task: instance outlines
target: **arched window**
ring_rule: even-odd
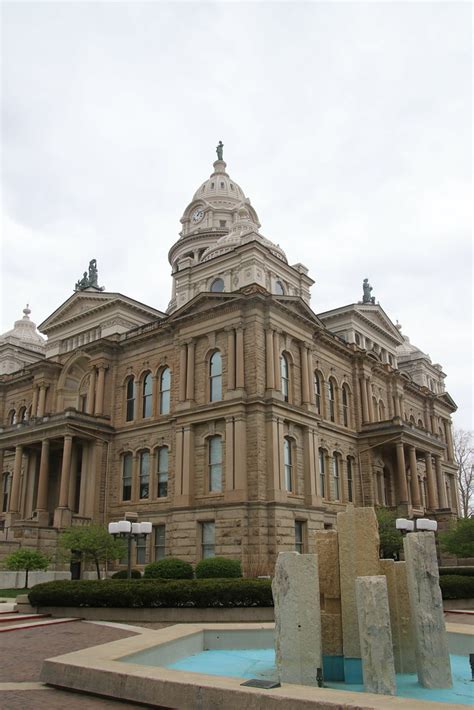
[[[133,461],[133,457],[131,453],[127,453],[123,456],[122,465],[122,501],[130,501],[132,494],[132,483]]]
[[[349,427],[349,388],[345,383],[342,387],[342,405],[343,423],[345,427]]]
[[[279,280],[277,280],[275,284],[275,294],[278,295],[285,295],[285,289],[281,281]]]
[[[292,442],[289,437],[284,437],[284,472],[285,488],[288,492],[292,492],[294,490],[293,471],[293,459]]]
[[[145,418],[150,417],[152,413],[152,376],[151,372],[147,372],[143,379],[142,402],[142,417]]]
[[[339,455],[336,453],[334,453],[332,458],[333,478],[333,484],[334,500],[340,500],[340,470]]]
[[[143,451],[140,453],[139,464],[139,495],[140,499],[145,499],[149,498],[149,478],[150,470],[149,466],[150,462],[150,456],[149,451]]]
[[[326,497],[325,464],[325,451],[321,448],[319,448],[319,461],[320,481],[321,497],[324,498]]]
[[[385,407],[384,403],[382,399],[380,399],[378,405],[378,413],[379,421],[384,421],[385,419]]]
[[[135,417],[135,407],[136,389],[135,380],[133,376],[127,379],[126,386],[126,421],[133,421]]]
[[[158,487],[157,494],[159,498],[167,497],[168,493],[168,446],[163,446],[158,449],[157,454],[157,471]]]
[[[353,460],[351,457],[347,457],[346,463],[347,467],[347,493],[349,502],[353,502],[354,498],[354,493],[353,470]]]
[[[210,287],[211,292],[223,292],[225,286],[224,282],[222,278],[218,277],[219,278],[214,279]]]
[[[321,378],[318,372],[314,372],[314,388],[315,402],[317,413],[321,414],[322,410],[321,403]]]
[[[414,425],[416,425],[416,423],[415,419],[413,415],[410,415],[409,422],[413,424]]]
[[[329,409],[329,413],[330,421],[335,422],[336,412],[336,388],[334,380],[331,378],[328,383],[328,391]]]
[[[418,419],[417,426],[418,428],[423,429],[424,427],[423,421],[420,419]]]
[[[169,414],[170,410],[170,401],[171,379],[171,372],[169,367],[163,368],[160,378],[160,414]]]
[[[2,485],[2,512],[8,512],[10,493],[11,487],[12,475],[10,472],[6,472],[3,476]]]
[[[19,411],[18,416],[18,420],[19,422],[23,422],[26,421],[26,417],[27,411],[26,406],[22,406]]]
[[[221,492],[222,490],[223,477],[222,464],[222,438],[218,436],[213,436],[208,439],[208,458],[209,480],[209,492]]]
[[[280,358],[281,389],[285,402],[289,402],[289,368],[288,359],[286,355],[282,354]]]
[[[215,351],[212,355],[209,361],[209,374],[210,396],[210,401],[218,401],[222,399],[222,359],[219,351]]]
[[[16,411],[13,409],[9,411],[8,418],[8,425],[12,425],[16,424],[17,420]]]

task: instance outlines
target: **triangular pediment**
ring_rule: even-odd
[[[458,407],[448,392],[445,392],[440,395],[438,395],[437,399],[442,401],[449,406],[452,410],[452,411],[456,411]]]
[[[335,323],[348,316],[353,320],[363,323],[370,328],[389,337],[396,345],[404,343],[403,337],[398,329],[379,304],[359,304],[352,304],[319,314],[322,321],[331,329]]]
[[[206,312],[224,304],[237,300],[239,297],[239,293],[229,293],[221,292],[217,293],[207,292],[201,292],[195,296],[181,307],[174,311],[168,318],[169,322],[188,316]]]
[[[299,316],[311,321],[320,328],[326,329],[325,325],[313,310],[298,296],[273,296],[271,297],[287,310]]]

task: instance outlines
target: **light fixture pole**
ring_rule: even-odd
[[[114,538],[114,539],[118,537],[127,540],[127,579],[131,579],[131,556],[132,540],[137,541],[142,535],[146,540],[146,536],[152,532],[152,522],[132,522],[129,520],[123,520],[109,523],[108,531]]]

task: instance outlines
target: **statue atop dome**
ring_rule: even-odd
[[[222,161],[223,159],[223,149],[224,145],[221,140],[220,140],[216,148],[217,158],[218,160]]]
[[[86,270],[83,274],[83,277],[76,282],[74,291],[81,291],[91,287],[97,289],[95,290],[103,291],[106,289],[103,287],[99,287],[98,282],[98,277],[97,260],[93,259],[89,262],[88,273]]]
[[[375,304],[375,297],[371,296],[371,293],[373,289],[368,280],[368,278],[365,278],[363,282],[363,298],[362,303],[365,304]]]

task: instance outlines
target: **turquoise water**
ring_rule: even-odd
[[[275,655],[274,649],[268,648],[261,649],[223,650],[208,650],[183,658],[167,667],[172,669],[214,675],[239,677],[244,679],[255,678],[276,680]],[[397,674],[396,680],[397,686],[397,696],[422,700],[428,700],[447,703],[455,703],[474,706],[474,684],[471,680],[471,674],[468,657],[452,655],[450,656],[453,681],[453,689],[425,689],[418,684],[417,675],[405,674]],[[326,687],[342,690],[360,692],[364,691],[363,685],[353,685],[336,682],[325,683]]]

